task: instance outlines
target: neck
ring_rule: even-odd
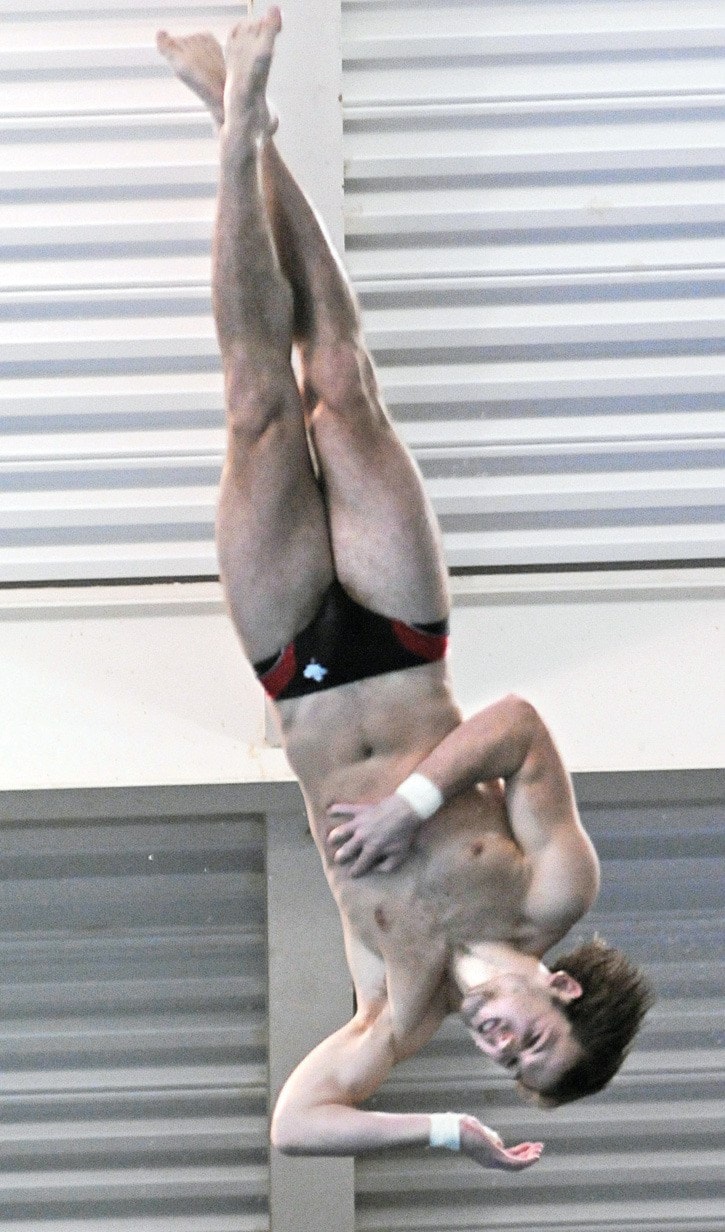
[[[457,953],[453,960],[453,978],[463,997],[474,988],[484,984],[504,973],[536,979],[549,971],[535,956],[523,953],[503,943],[479,943]]]

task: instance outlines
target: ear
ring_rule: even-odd
[[[564,1005],[580,998],[583,994],[583,989],[576,979],[564,971],[551,972],[547,983],[549,988]]]

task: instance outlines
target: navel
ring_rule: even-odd
[[[377,906],[374,911],[374,919],[381,931],[386,932],[390,930],[390,923],[382,907],[381,906]]]
[[[484,843],[480,839],[471,844],[471,853],[474,857],[478,857],[483,853],[484,847]]]

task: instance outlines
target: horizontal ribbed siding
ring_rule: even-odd
[[[442,520],[448,561],[461,567],[711,559],[723,550],[714,479],[722,448],[722,110],[721,9],[713,3],[465,4],[344,4],[347,249],[391,411],[420,460]],[[209,306],[209,244],[216,180],[216,152],[209,119],[154,52],[154,28],[226,30],[240,14],[237,4],[166,4],[150,13],[139,3],[102,13],[91,3],[36,4],[6,11],[0,55],[0,229],[4,290],[0,296],[0,582],[214,575],[214,498],[223,450],[221,377]]]
[[[724,366],[722,128],[723,108],[722,7],[712,4],[440,4],[417,2],[383,6],[350,0],[344,12],[347,252],[389,406],[420,461],[441,518],[449,563],[461,566],[517,566],[709,559],[722,552],[722,478]]]
[[[372,1106],[388,1110],[444,1111],[450,1108],[469,1111],[497,1129],[507,1142],[541,1138],[547,1146],[540,1165],[516,1176],[479,1170],[470,1161],[438,1153],[424,1157],[419,1153],[356,1161],[358,1232],[422,1232],[427,1229],[547,1232],[562,1227],[577,1232],[648,1228],[662,1232],[715,1232],[722,1225],[722,1036],[723,926],[721,909],[723,854],[721,775],[580,776],[577,787],[583,819],[602,859],[602,893],[594,911],[572,935],[571,943],[597,932],[645,967],[658,995],[635,1048],[611,1086],[597,1096],[547,1112],[526,1107],[516,1098],[511,1080],[482,1061],[459,1022],[451,1020],[422,1054],[397,1069]],[[568,938],[549,956],[567,952]]]
[[[110,815],[99,794],[3,798],[0,916],[0,963],[4,1009],[0,1026],[0,1208],[8,1227],[89,1232],[202,1232],[264,1232],[268,1227],[267,1065],[264,828],[261,819],[230,812],[210,797],[209,813],[184,807],[183,793],[130,793],[128,814]]]
[[[223,447],[221,378],[209,303],[210,242],[217,174],[216,144],[209,119],[193,95],[176,81],[153,45],[158,26],[182,33],[209,27],[222,36],[241,15],[238,3],[169,3],[153,8],[134,2],[102,11],[95,3],[35,3],[5,12],[0,60],[0,239],[3,290],[0,296],[0,582],[214,575],[217,571],[213,539],[214,504]]]

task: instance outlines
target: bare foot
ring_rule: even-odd
[[[278,121],[270,109],[266,96],[266,86],[271,64],[274,42],[281,29],[281,11],[274,5],[262,20],[246,24],[239,23],[231,32],[227,41],[226,54],[227,75],[224,96],[224,110],[228,128],[232,127],[254,141],[262,142],[276,130]]]
[[[222,47],[212,33],[204,32],[176,39],[163,30],[157,33],[157,48],[169,62],[175,73],[208,107],[218,127],[222,127],[224,120],[224,90],[226,75],[226,67]]]

